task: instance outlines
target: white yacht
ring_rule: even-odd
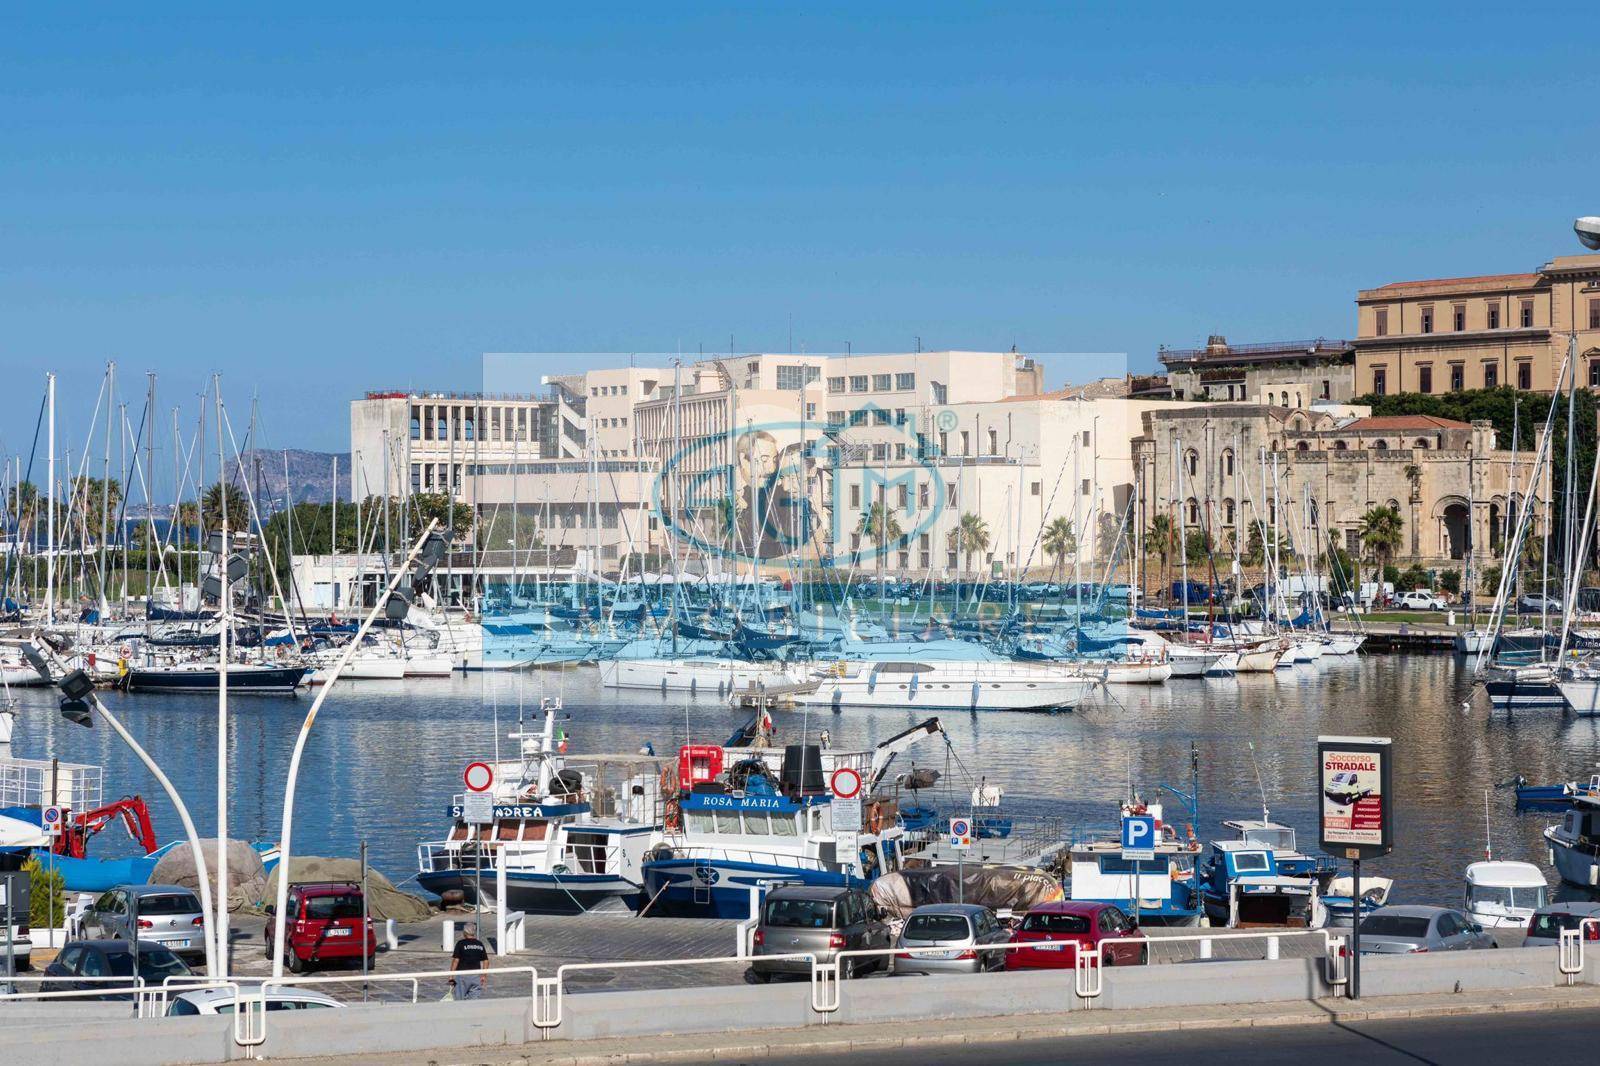
[[[796,704],[827,708],[860,707],[906,708],[920,711],[943,710],[1073,710],[1105,680],[1105,672],[1072,666],[1002,661],[883,660],[879,661],[837,662],[818,674],[815,691],[795,695]]]

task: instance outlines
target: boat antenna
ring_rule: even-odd
[[[1492,861],[1492,836],[1491,831],[1489,797],[1490,790],[1486,788],[1484,792],[1485,841],[1485,861]]]
[[[1257,783],[1262,808],[1263,822],[1270,821],[1270,815],[1258,763],[1256,758],[1254,745],[1252,740],[1248,745],[1251,760]]]

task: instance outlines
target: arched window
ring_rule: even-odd
[[[1226,497],[1223,501],[1223,513],[1224,523],[1229,526],[1236,525],[1236,511],[1235,500]]]
[[[1382,440],[1378,440],[1373,443],[1372,448],[1377,451],[1387,451],[1388,447],[1386,442]]]
[[[1415,447],[1419,449],[1426,450],[1430,447],[1430,443],[1428,439],[1424,438],[1418,438],[1415,442]]]
[[[1305,452],[1309,451],[1309,442],[1303,440],[1296,442],[1296,451]]]
[[[1185,502],[1186,522],[1191,525],[1198,525],[1200,520],[1200,515],[1198,501],[1192,497]]]
[[[1233,476],[1234,472],[1234,454],[1232,449],[1225,449],[1221,457],[1220,468],[1222,476],[1227,477]]]
[[[1347,442],[1343,440],[1339,440],[1334,443],[1334,449],[1338,451],[1346,451],[1348,448]]]
[[[1194,478],[1198,473],[1198,455],[1197,451],[1193,449],[1188,449],[1185,454],[1185,468],[1189,477]]]

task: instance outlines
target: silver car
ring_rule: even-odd
[[[893,958],[892,973],[897,974],[975,973],[1004,969],[1006,952],[1002,950],[976,950],[983,946],[1010,943],[1011,937],[988,908],[970,904],[931,904],[916,908],[908,916],[895,945],[898,950]],[[940,948],[936,951],[905,951],[912,948]]]
[[[1381,907],[1360,921],[1360,946],[1361,954],[1401,954],[1488,949],[1498,946],[1491,935],[1460,910],[1436,906],[1405,905]]]
[[[205,956],[205,918],[198,899],[190,889],[177,885],[119,885],[102,894],[80,920],[80,936],[84,939],[109,939],[132,940],[135,926],[138,941],[159,944],[188,961]]]

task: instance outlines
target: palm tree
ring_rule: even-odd
[[[1379,566],[1380,570],[1391,563],[1402,542],[1403,519],[1398,508],[1384,505],[1369,509],[1360,519],[1359,530],[1361,545]]]
[[[236,485],[229,482],[226,487],[228,524],[230,532],[241,532],[247,530],[249,519],[249,507],[244,491]],[[222,525],[223,483],[215,483],[208,488],[201,499],[206,529],[220,530]]]
[[[1055,558],[1055,568],[1059,569],[1063,565],[1065,557],[1077,553],[1077,542],[1071,521],[1064,516],[1056,518],[1045,528],[1042,543],[1044,551]]]
[[[177,507],[176,518],[178,528],[173,539],[180,544],[187,543],[197,531],[200,523],[200,505],[193,500],[180,502]]]
[[[1423,469],[1415,463],[1404,466],[1403,473],[1411,487],[1411,502],[1417,502],[1420,498],[1420,483]]]
[[[970,512],[961,514],[957,529],[951,531],[950,538],[951,547],[965,554],[966,570],[971,571],[972,556],[987,549],[990,543],[990,535],[986,523],[979,515]]]
[[[1144,548],[1146,553],[1157,555],[1163,567],[1167,564],[1176,547],[1177,540],[1175,530],[1169,515],[1159,514],[1153,517],[1144,537]]]
[[[882,503],[875,503],[866,511],[862,513],[856,532],[870,540],[879,548],[881,554],[885,545],[900,541],[904,536],[904,532],[895,515]]]

